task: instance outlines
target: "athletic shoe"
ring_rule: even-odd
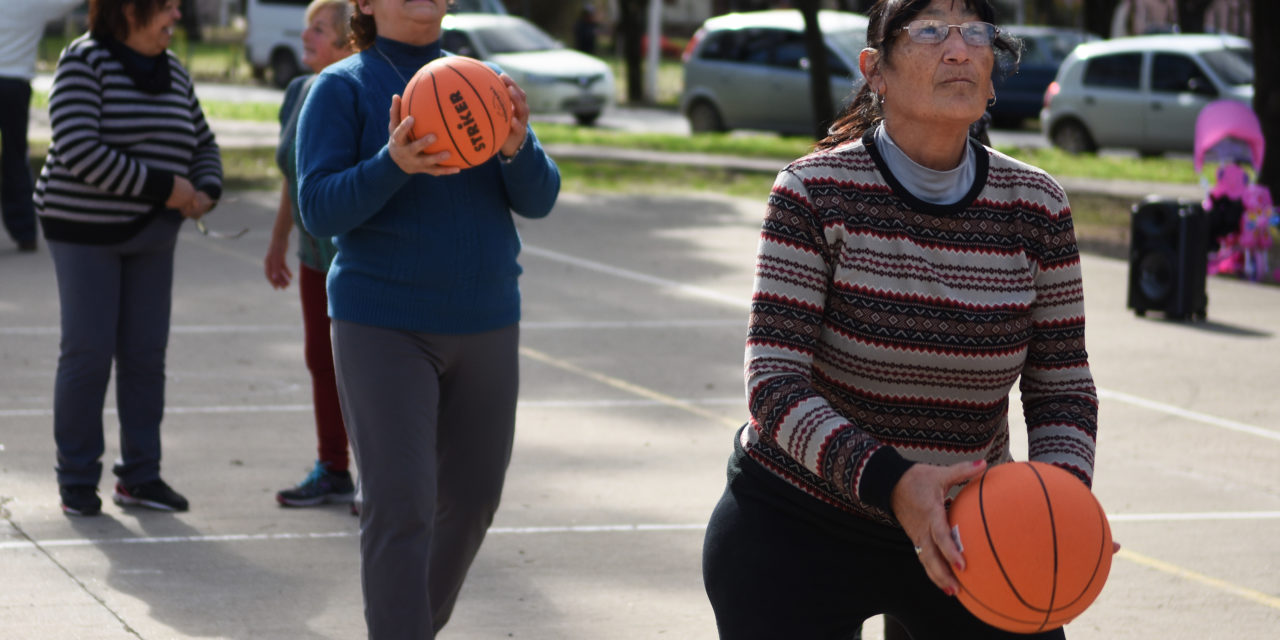
[[[101,500],[97,494],[97,487],[89,485],[69,485],[67,486],[60,486],[61,508],[65,514],[77,516],[97,516],[101,510]]]
[[[327,463],[318,460],[309,475],[296,487],[278,492],[276,498],[280,505],[290,507],[301,507],[314,506],[326,503],[351,503],[355,495],[355,488],[349,471],[334,472],[328,469]]]
[[[184,512],[188,510],[188,500],[169,487],[163,480],[158,478],[151,481],[128,487],[117,482],[113,496],[113,501],[119,506],[140,506],[161,511],[171,511]]]

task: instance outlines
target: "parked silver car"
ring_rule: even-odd
[[[1226,35],[1178,34],[1129,37],[1081,44],[1067,57],[1045,95],[1040,128],[1054,145],[1071,152],[1094,152],[1100,147],[1135,149],[1142,155],[1193,151],[1196,116],[1207,103],[1221,99],[1252,102],[1254,73],[1250,43],[1247,39]]]
[[[810,88],[809,60],[803,36],[804,20],[799,10],[770,10],[727,14],[706,20],[691,40],[684,54],[684,85],[680,107],[694,132],[721,131],[732,129],[758,129],[790,134],[812,134],[813,113]],[[863,80],[858,65],[858,57],[866,42],[867,18],[859,14],[835,11],[820,11],[818,20],[825,40],[831,77],[831,93],[837,114]]]

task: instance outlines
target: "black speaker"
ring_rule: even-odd
[[[1162,312],[1170,319],[1205,319],[1207,314],[1206,275],[1211,232],[1209,217],[1198,202],[1149,196],[1132,208],[1129,262],[1128,307],[1141,317],[1149,310]]]

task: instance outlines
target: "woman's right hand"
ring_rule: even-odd
[[[424,173],[435,176],[452,175],[461,171],[456,167],[445,167],[438,164],[449,157],[449,151],[442,151],[430,154],[422,153],[425,148],[435,142],[436,138],[435,134],[429,134],[417,140],[412,139],[413,116],[408,116],[402,122],[400,118],[401,104],[401,97],[397,94],[392,100],[390,110],[388,150],[394,162],[406,173],[411,174]]]
[[[287,235],[281,242],[273,236],[264,259],[264,275],[274,289],[286,289],[290,283],[293,276],[288,266],[286,257],[289,244]]]
[[[165,208],[183,211],[189,207],[196,196],[197,192],[192,184],[187,178],[180,176],[175,176],[172,190],[168,198],[165,203]]]
[[[954,596],[960,587],[952,569],[962,570],[964,566],[963,556],[951,536],[945,505],[946,496],[952,487],[980,476],[987,469],[985,461],[978,460],[944,467],[920,463],[911,466],[898,481],[891,494],[891,506],[895,516],[916,548],[918,559],[935,585],[950,596]]]

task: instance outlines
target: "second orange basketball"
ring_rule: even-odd
[[[505,142],[509,134],[513,109],[508,89],[495,71],[483,62],[463,56],[444,56],[424,65],[410,80],[403,92],[400,117],[414,116],[413,135],[415,140],[433,132],[438,139],[425,149],[426,154],[449,150],[451,156],[440,164],[444,166],[466,168],[476,166],[490,159]]]
[[[1096,598],[1107,580],[1113,552],[1111,534],[1106,515],[1088,487],[1070,472],[1039,462],[1013,462],[995,466],[960,491],[948,512],[953,534],[965,557],[966,569],[955,573],[962,587],[956,597],[976,617],[998,628],[1021,633],[1034,633],[1060,627],[1082,613]]]

